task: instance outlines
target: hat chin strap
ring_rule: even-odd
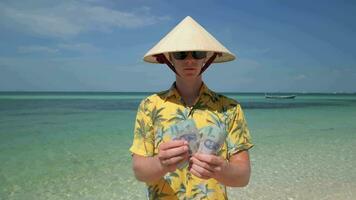
[[[155,57],[157,62],[162,64],[164,63],[175,73],[179,76],[180,76],[176,71],[173,65],[166,57],[163,53],[159,54],[153,56]],[[200,75],[208,68],[218,55],[220,56],[222,55],[221,53],[217,53],[215,52],[208,60],[204,65],[201,70]]]
[[[173,65],[166,57],[163,53],[159,54],[153,56],[155,57],[157,62],[161,64],[165,64],[163,63],[167,64],[170,69],[179,76],[179,75],[176,71]]]
[[[218,55],[220,56],[223,54],[214,52],[213,56],[211,56],[202,68],[200,74],[198,75],[200,75],[208,68]]]

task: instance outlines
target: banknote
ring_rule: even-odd
[[[200,130],[201,136],[199,144],[198,151],[199,153],[210,154],[217,154],[224,142],[226,138],[226,134],[225,130],[216,126],[208,126],[201,129]]]
[[[200,138],[199,131],[196,126],[194,120],[190,119],[188,119],[180,122],[171,126],[170,128],[170,132],[173,140],[184,140],[188,142],[189,148],[189,154],[193,154],[197,152],[199,146],[199,142]]]
[[[188,119],[179,122],[171,126],[168,131],[172,137],[172,140],[184,140],[188,142],[189,152],[190,155],[192,155],[198,151],[200,138],[199,131],[196,126],[194,120],[190,119]],[[184,162],[183,162],[178,165],[178,168],[181,169],[187,166],[188,166],[189,162],[188,160]]]

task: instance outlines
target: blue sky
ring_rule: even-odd
[[[0,1],[0,91],[157,91],[167,89],[174,80],[174,75],[166,66],[142,62],[142,56],[167,33],[186,16],[191,16],[203,26],[231,51],[240,58],[232,62],[212,65],[204,74],[204,80],[212,90],[224,92],[356,92],[356,9],[355,1],[239,1],[235,0],[219,1],[215,0],[193,1],[182,1],[146,0],[126,1],[87,0],[80,1]]]

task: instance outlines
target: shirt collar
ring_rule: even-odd
[[[176,86],[175,82],[174,82],[169,89],[165,96],[165,100],[166,100],[171,97],[180,98],[180,96],[176,88]]]
[[[167,93],[166,94],[164,99],[165,101],[169,98],[171,97],[175,97],[176,99],[180,99],[181,97],[176,87],[176,83],[174,82],[171,86]],[[200,99],[202,95],[207,95],[211,98],[215,96],[214,95],[212,91],[208,88],[204,82],[203,82],[199,92],[199,97]]]

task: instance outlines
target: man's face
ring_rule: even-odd
[[[198,59],[193,58],[192,54],[190,52],[185,59],[181,60],[175,59],[173,55],[171,53],[170,56],[169,55],[171,61],[174,66],[177,73],[183,78],[193,78],[198,77],[205,62],[206,62],[206,58]]]

